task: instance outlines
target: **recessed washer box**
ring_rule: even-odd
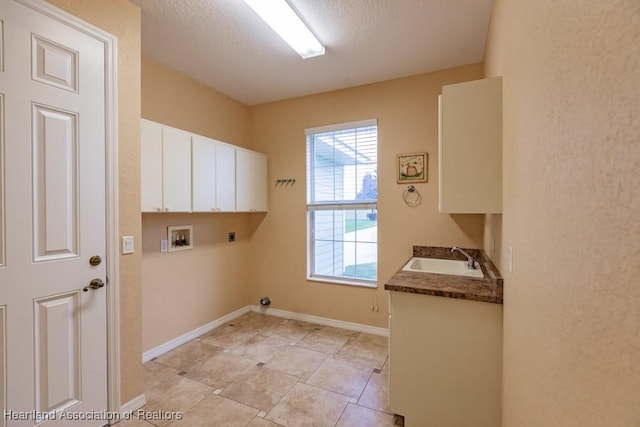
[[[183,225],[179,226],[171,226],[167,227],[167,234],[168,252],[171,252],[185,250],[193,248],[193,229],[191,225]]]

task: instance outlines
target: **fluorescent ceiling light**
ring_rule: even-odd
[[[303,58],[308,58],[325,54],[325,49],[288,4],[285,0],[245,0],[246,3],[283,39]]]

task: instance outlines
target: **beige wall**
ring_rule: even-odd
[[[121,235],[132,235],[138,243],[141,239],[140,208],[139,146],[141,25],[139,8],[124,0],[101,1],[89,0],[47,0],[52,4],[118,37],[118,119],[119,169],[119,225]],[[141,254],[138,250],[137,254],[121,256],[120,261],[121,382],[121,401],[125,403],[143,393],[141,357],[142,342],[141,307]]]
[[[209,323],[248,304],[247,293],[248,275],[251,268],[249,256],[250,223],[249,214],[150,214],[142,214],[143,239],[142,243],[143,307],[143,349],[148,350]],[[240,146],[247,146],[249,108],[146,57],[142,57],[142,117]],[[160,239],[166,239],[168,225],[193,225],[194,250],[160,254]],[[226,234],[231,231],[236,231],[236,243],[228,243]]]
[[[499,0],[495,1],[485,64],[486,76],[504,75],[504,210],[502,215],[487,219],[487,234],[494,233],[502,255],[496,258],[505,277],[503,426],[519,426],[629,426],[640,426],[640,144],[640,2],[615,0],[606,2]],[[505,255],[509,246],[514,248],[513,274],[509,274]]]
[[[252,219],[251,270],[249,293],[251,304],[257,304],[260,296],[270,296],[274,308],[383,327],[388,325],[388,297],[383,288],[385,281],[411,257],[412,245],[453,245],[481,247],[483,236],[483,217],[479,215],[446,215],[438,212],[437,157],[437,97],[443,85],[482,78],[482,64],[467,66],[375,84],[252,107],[250,124],[252,148],[269,154],[269,211],[266,216]],[[378,148],[379,224],[379,287],[375,289],[306,281],[306,213],[305,128],[371,118],[378,118],[379,144]],[[395,163],[397,153],[429,152],[429,183],[415,184],[423,199],[422,204],[414,208],[408,207],[402,200],[403,185],[396,184]],[[297,180],[294,186],[274,186],[274,179],[292,178]],[[379,307],[379,312],[371,312],[371,305]]]

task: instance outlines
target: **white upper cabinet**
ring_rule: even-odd
[[[191,212],[191,134],[181,130],[165,126],[163,129],[162,149],[163,153],[163,206],[165,211],[176,212]]]
[[[445,213],[502,213],[502,77],[492,78],[445,86],[439,100],[439,210]]]
[[[141,123],[141,208],[143,212],[157,212],[163,210],[162,193],[162,125],[143,119]]]
[[[194,135],[192,142],[192,181],[193,185],[192,206],[193,212],[235,212],[235,151],[233,146],[202,136]]]
[[[263,212],[267,211],[267,178],[267,158],[264,154],[238,148],[236,150],[236,210],[242,212]]]
[[[141,207],[143,212],[189,212],[191,208],[191,182],[190,135],[186,132],[171,128],[143,119],[141,123],[141,178],[142,194]]]
[[[142,212],[261,212],[267,210],[267,162],[266,155],[147,120],[141,119],[141,162]],[[240,173],[236,170],[237,164],[240,169]],[[239,160],[235,159],[238,152]]]
[[[193,212],[216,212],[216,175],[215,171],[216,149],[216,143],[212,139],[200,136],[194,136],[192,139],[192,207]]]
[[[232,212],[236,211],[236,202],[235,197],[236,193],[235,168],[235,147],[225,143],[216,143],[216,160],[215,164],[216,182],[216,206],[219,212]]]

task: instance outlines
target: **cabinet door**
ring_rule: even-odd
[[[235,150],[233,146],[224,143],[216,142],[215,176],[216,184],[216,207],[218,211],[227,212],[232,212],[236,210],[236,186],[235,163]]]
[[[191,208],[191,134],[181,130],[169,127],[163,127],[163,205],[165,211],[180,212],[189,212]]]
[[[161,211],[163,206],[162,201],[162,126],[157,123],[142,119],[141,124],[141,212],[156,212]]]
[[[264,154],[242,149],[236,149],[236,207],[237,211],[248,212],[267,211],[267,166],[266,157]]]
[[[444,86],[440,104],[439,177],[439,206],[441,212],[452,213],[500,213],[502,209],[502,81],[500,77]]]
[[[216,211],[216,142],[210,138],[194,135],[192,139],[192,212],[211,212]]]
[[[267,156],[261,153],[252,153],[252,165],[251,169],[252,173],[252,209],[255,211],[266,212],[268,207],[268,200],[267,196],[268,192],[267,160]]]

